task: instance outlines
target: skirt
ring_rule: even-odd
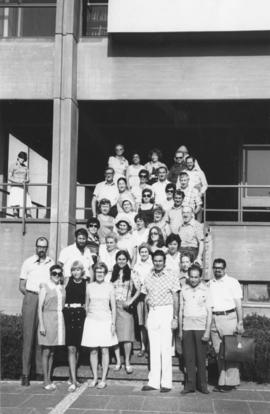
[[[9,207],[18,206],[23,207],[23,188],[21,187],[11,187],[10,193],[8,199],[8,205]],[[32,206],[32,204],[30,196],[28,192],[26,194],[26,206],[27,208],[31,208]]]
[[[84,324],[85,318],[85,309],[83,308],[64,308],[63,311],[64,318],[65,322],[66,338],[66,345],[69,346],[75,346],[77,347],[81,345]]]
[[[95,319],[92,315],[88,315],[85,320],[81,344],[82,346],[91,348],[104,347],[110,347],[118,344],[118,339],[115,333],[113,336],[111,330],[112,323],[111,318],[101,319]]]
[[[119,342],[132,342],[135,340],[134,325],[134,318],[132,314],[128,312],[123,308],[123,304],[121,301],[117,301],[116,304],[116,329],[117,337]]]
[[[45,331],[45,335],[41,335],[38,327],[38,341],[39,345],[48,346],[60,346],[65,345],[65,327],[63,315],[62,311],[43,311],[43,318]]]

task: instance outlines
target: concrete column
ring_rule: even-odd
[[[3,112],[1,104],[0,107],[0,149],[1,147],[0,156],[0,184],[7,182],[8,177],[7,176],[8,154],[8,132],[5,126]],[[4,191],[7,190],[7,189],[6,185],[4,188],[1,184],[1,188],[4,192],[0,191],[0,204],[1,208],[2,206],[6,207],[6,205],[7,197]]]
[[[57,258],[60,250],[72,241],[75,229],[76,207],[77,154],[78,140],[78,114],[77,91],[77,44],[79,35],[81,2],[77,0],[57,0],[55,47],[54,101],[53,130],[52,180],[51,211],[50,240],[50,252],[53,257]]]

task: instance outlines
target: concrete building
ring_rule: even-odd
[[[1,274],[0,281],[2,309],[8,312],[18,312],[21,299],[17,289],[18,274],[22,260],[32,253],[35,239],[40,233],[49,236],[51,256],[57,257],[59,250],[73,240],[75,226],[89,215],[91,186],[84,186],[101,180],[106,162],[116,143],[124,143],[128,158],[134,148],[138,150],[146,163],[148,149],[157,146],[163,150],[165,163],[169,166],[173,163],[173,153],[182,144],[187,145],[191,154],[197,158],[211,185],[207,193],[205,223],[207,235],[205,261],[207,278],[211,275],[210,263],[215,256],[226,256],[230,273],[239,278],[243,285],[246,309],[260,311],[270,307],[270,290],[268,272],[270,261],[268,252],[270,244],[269,226],[270,190],[270,175],[270,25],[268,0],[167,0],[115,0],[90,2],[81,0],[21,1],[2,0],[0,6],[0,181],[6,183],[9,164],[16,159],[17,151],[25,148],[29,154],[30,184],[37,183],[42,185],[28,187],[37,212],[33,220],[15,220],[9,216],[6,207],[8,187],[3,184],[1,195],[2,214],[1,221]],[[253,185],[257,188],[242,188],[241,184]]]

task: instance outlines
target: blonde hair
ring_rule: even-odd
[[[72,271],[78,268],[81,269],[82,273],[82,277],[85,273],[85,270],[83,265],[81,261],[77,260],[73,262],[71,268],[71,274],[72,272]]]

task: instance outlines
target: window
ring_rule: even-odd
[[[94,2],[88,1],[84,1],[83,16],[83,35],[85,36],[98,37],[102,37],[107,36],[107,21],[108,5],[108,1],[104,0]]]
[[[247,301],[254,302],[270,302],[270,283],[254,283],[252,284],[248,284],[247,287]]]

